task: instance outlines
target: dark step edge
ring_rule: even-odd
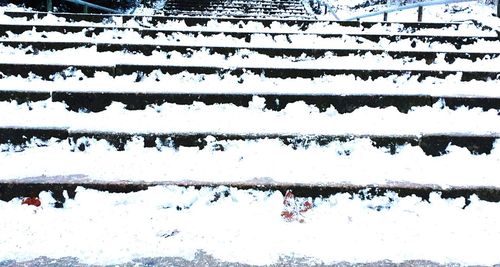
[[[190,73],[203,74],[217,74],[222,76],[226,74],[240,76],[245,73],[252,73],[257,75],[261,75],[267,78],[317,78],[328,75],[353,75],[363,80],[373,79],[381,77],[385,78],[393,75],[402,76],[407,75],[414,76],[418,76],[418,82],[428,77],[445,78],[450,75],[462,74],[461,81],[470,81],[474,80],[485,81],[500,79],[500,71],[496,72],[472,71],[449,71],[427,70],[383,70],[379,69],[365,70],[337,69],[311,69],[289,68],[265,68],[253,67],[245,68],[241,67],[233,68],[208,67],[196,66],[153,66],[120,64],[116,66],[116,75],[129,75],[135,73],[141,76],[140,72],[147,73],[158,70],[164,73],[177,74],[186,71]]]
[[[112,66],[79,66],[47,64],[20,64],[0,63],[0,72],[5,76],[20,76],[26,79],[31,73],[47,80],[51,80],[57,74],[65,76],[64,72],[69,70],[72,71],[79,70],[87,77],[94,77],[96,72],[106,72],[114,77],[124,75],[137,75],[136,81],[142,80],[144,76],[156,71],[161,71],[162,73],[179,74],[183,72],[187,72],[193,74],[218,74],[222,79],[225,74],[240,76],[245,73],[263,76],[267,78],[305,78],[309,79],[332,75],[353,75],[362,80],[376,79],[381,77],[386,78],[394,75],[401,76],[417,76],[417,81],[421,81],[429,77],[443,79],[450,75],[454,75],[461,74],[461,81],[465,82],[474,80],[479,81],[488,81],[500,79],[500,71],[496,72],[476,71],[450,71],[428,70],[393,70],[389,69],[385,70],[379,69],[368,70],[364,69],[357,70],[347,69],[311,69],[289,68],[240,67],[230,68],[224,68],[212,66],[201,66],[143,65],[119,64]]]
[[[18,91],[0,90],[0,101],[16,101],[20,103],[48,100],[55,102],[62,102],[68,105],[68,110],[79,112],[99,112],[104,110],[114,102],[124,103],[127,110],[142,110],[151,105],[161,105],[165,103],[184,105],[190,105],[197,101],[208,105],[221,104],[233,104],[240,107],[248,107],[254,96],[265,98],[265,110],[282,111],[288,104],[302,101],[308,105],[312,105],[318,108],[320,112],[325,112],[328,108],[333,107],[341,114],[350,113],[361,107],[383,108],[396,107],[401,113],[407,113],[414,107],[431,106],[440,101],[446,107],[455,110],[462,107],[473,108],[481,108],[484,112],[493,109],[500,110],[500,98],[474,97],[461,97],[418,95],[346,95],[325,94],[311,95],[306,94],[238,93],[231,94],[213,93],[168,93],[126,92],[116,92],[44,91]]]
[[[360,138],[369,138],[372,142],[373,146],[377,148],[386,148],[388,153],[396,154],[400,145],[419,146],[427,156],[439,156],[447,154],[447,148],[449,144],[467,148],[471,154],[490,154],[494,144],[500,136],[494,135],[483,135],[448,133],[409,136],[359,135],[323,135],[269,134],[254,133],[242,134],[208,133],[143,133],[139,132],[129,133],[79,130],[67,128],[36,128],[4,127],[0,129],[0,143],[17,145],[22,150],[33,137],[46,141],[55,137],[59,142],[67,140],[74,150],[85,151],[89,144],[80,138],[86,138],[98,140],[105,140],[119,151],[123,151],[127,143],[135,138],[143,138],[145,147],[161,149],[161,147],[171,147],[177,149],[181,147],[196,147],[202,149],[210,145],[210,149],[224,151],[224,146],[219,142],[239,140],[258,140],[275,139],[281,141],[284,145],[289,145],[295,149],[301,147],[307,148],[312,144],[325,145],[335,141],[345,142]],[[214,142],[207,141],[209,136]]]
[[[235,188],[241,190],[253,190],[274,192],[279,190],[283,196],[290,189],[296,197],[327,198],[333,195],[346,193],[362,199],[370,199],[377,196],[384,196],[395,192],[398,197],[416,196],[429,203],[431,193],[438,193],[445,199],[465,198],[465,209],[470,203],[470,197],[475,195],[481,200],[491,202],[500,202],[500,188],[485,186],[458,187],[454,186],[444,188],[434,185],[425,185],[413,184],[407,185],[403,183],[394,184],[372,185],[336,184],[312,184],[257,182],[248,182],[220,183],[187,181],[175,182],[129,182],[125,181],[111,182],[88,181],[52,182],[53,177],[39,177],[39,182],[33,182],[18,180],[11,181],[7,180],[0,181],[0,200],[9,201],[15,198],[30,197],[36,197],[43,191],[51,192],[56,201],[55,207],[63,207],[66,200],[64,196],[64,190],[70,199],[74,199],[77,193],[76,188],[81,187],[111,193],[129,193],[143,191],[155,186],[175,186],[199,190],[203,188],[210,188],[215,189],[213,202],[222,197],[230,195],[229,188]],[[391,208],[390,207],[372,207],[375,209]]]
[[[425,59],[430,65],[440,54],[444,54],[446,62],[451,64],[457,59],[468,59],[474,61],[481,59],[493,59],[500,56],[500,52],[480,52],[430,51],[395,51],[379,49],[355,49],[321,48],[317,49],[313,48],[281,48],[241,47],[209,46],[180,46],[174,45],[132,44],[134,45],[125,44],[97,43],[97,52],[115,52],[119,51],[128,52],[138,52],[148,56],[152,55],[152,51],[163,52],[168,52],[175,51],[184,54],[188,54],[196,51],[207,50],[211,54],[220,54],[228,56],[236,53],[241,50],[247,50],[272,57],[300,57],[304,55],[315,58],[323,57],[326,53],[330,53],[335,56],[365,55],[369,53],[376,55],[387,55],[395,59],[400,59],[404,58],[418,60]]]
[[[55,75],[59,75],[63,77],[68,76],[64,73],[69,72],[73,72],[78,70],[82,72],[86,77],[94,77],[95,72],[106,72],[114,77],[115,75],[116,65],[99,66],[79,65],[68,65],[46,64],[20,64],[0,63],[0,73],[6,76],[14,76],[18,75],[23,78],[27,78],[30,73],[37,75],[47,80],[53,80]]]

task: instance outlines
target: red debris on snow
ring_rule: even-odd
[[[313,204],[308,200],[304,200],[296,199],[294,195],[291,190],[287,190],[285,194],[283,202],[284,208],[281,214],[281,216],[284,220],[288,222],[297,221],[301,223],[305,222],[304,217],[304,213],[313,208]]]
[[[309,201],[305,201],[302,205],[302,210],[301,208],[300,212],[305,212],[311,209],[312,209],[313,206],[311,202]]]
[[[41,205],[41,202],[39,198],[37,197],[27,197],[22,200],[22,204],[30,205],[38,207]]]
[[[282,211],[281,215],[284,220],[290,222],[295,220],[295,216],[294,213],[293,213],[289,211]]]

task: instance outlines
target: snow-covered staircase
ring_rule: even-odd
[[[1,85],[2,114],[10,114],[1,120],[2,144],[7,160],[21,160],[30,149],[27,145],[32,138],[45,142],[53,138],[68,146],[68,156],[79,155],[95,139],[108,141],[118,149],[117,155],[128,154],[124,150],[130,140],[139,137],[143,139],[145,147],[156,147],[159,159],[163,147],[198,147],[224,157],[225,146],[231,147],[236,142],[263,151],[267,149],[264,143],[285,144],[275,156],[282,159],[289,147],[304,149],[311,145],[337,152],[341,160],[349,159],[350,149],[331,146],[357,146],[361,139],[373,144],[372,150],[387,158],[387,164],[398,167],[399,150],[421,148],[423,158],[430,163],[444,161],[449,144],[468,149],[473,154],[489,154],[500,133],[498,111],[500,104],[498,90],[500,43],[497,31],[470,22],[441,24],[332,22],[307,20],[208,18],[145,17],[15,12],[5,12],[0,28],[2,36]],[[82,174],[92,180],[109,180],[196,181],[236,184],[262,179],[288,184],[384,184],[388,181],[421,183],[400,173],[387,171],[387,165],[377,166],[384,171],[372,179],[368,173],[352,182],[349,167],[310,171],[306,167],[297,178],[272,175],[276,171],[239,174],[240,162],[223,168],[232,170],[227,174],[218,167],[211,167],[215,181],[196,172],[172,175],[161,171],[152,163],[153,173],[123,177],[118,173],[105,178],[81,168],[61,170],[56,166],[70,166],[54,160],[42,169],[33,168],[28,177]],[[455,177],[437,181],[427,178],[424,171],[421,184],[460,185]],[[465,184],[482,186],[481,178],[492,185],[487,174],[497,166],[490,166],[477,178],[471,177]],[[3,180],[24,178],[13,168],[3,173]],[[367,161],[352,162],[357,166]],[[85,153],[90,161],[93,153]],[[137,167],[143,170],[149,163]],[[418,165],[413,162],[406,169]]]
[[[428,199],[432,192],[441,192],[443,197],[469,197],[474,193],[484,200],[500,201],[500,144],[500,31],[471,21],[456,23],[385,23],[320,21],[308,19],[259,18],[213,18],[188,16],[192,7],[183,5],[184,1],[168,1],[173,14],[184,17],[65,14],[52,14],[33,12],[4,12],[0,17],[0,200],[23,196],[36,196],[42,190],[52,190],[60,208],[67,197],[74,197],[77,186],[119,192],[144,190],[153,185],[233,186],[242,189],[280,190],[283,194],[290,189],[298,196],[327,196],[341,192],[383,195],[390,191],[406,196],[417,195]],[[269,10],[295,1],[269,2]]]

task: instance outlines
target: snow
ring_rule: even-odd
[[[316,107],[307,105],[303,102],[290,103],[281,111],[264,111],[264,98],[255,97],[250,104],[251,108],[239,107],[229,104],[207,105],[199,102],[189,105],[164,104],[160,106],[146,107],[145,110],[127,111],[124,104],[113,102],[105,111],[94,113],[79,113],[67,111],[65,104],[45,101],[19,105],[15,102],[0,102],[0,112],[9,116],[2,119],[0,127],[29,128],[56,128],[67,129],[72,132],[149,133],[161,134],[194,133],[249,135],[299,135],[368,136],[414,136],[448,134],[489,136],[500,137],[500,123],[499,110],[483,111],[479,108],[471,109],[464,107],[454,110],[437,107],[413,107],[408,114],[400,113],[395,107],[381,108],[361,107],[348,114],[340,114],[332,107],[321,113]]]
[[[353,75],[346,75],[326,76],[312,79],[298,78],[292,79],[268,78],[264,79],[259,75],[248,73],[239,76],[226,74],[223,78],[216,74],[192,74],[185,72],[173,75],[155,71],[144,75],[140,83],[136,82],[137,74],[125,75],[115,78],[104,72],[96,72],[93,78],[89,78],[79,71],[74,72],[68,71],[65,79],[59,74],[52,77],[58,82],[43,80],[35,75],[30,75],[30,81],[19,77],[11,76],[0,80],[0,85],[7,90],[15,92],[100,92],[147,93],[170,93],[243,94],[249,93],[267,95],[271,94],[292,95],[308,94],[315,95],[417,95],[441,97],[500,98],[499,84],[499,80],[461,82],[461,74],[449,75],[443,79],[428,77],[419,82],[418,76],[394,75],[384,78],[369,79],[365,81]]]
[[[153,66],[204,66],[220,68],[230,68],[234,67],[245,68],[264,68],[311,69],[343,69],[360,70],[369,69],[374,70],[385,69],[445,71],[467,71],[500,72],[500,57],[489,59],[470,60],[458,59],[451,65],[444,60],[444,54],[440,55],[433,63],[429,64],[424,60],[393,59],[384,55],[374,55],[369,52],[364,56],[352,55],[341,57],[337,56],[330,52],[319,58],[302,57],[301,59],[282,57],[272,57],[246,50],[242,50],[233,55],[214,54],[207,51],[193,52],[188,55],[177,52],[161,52],[153,51],[152,56],[145,56],[139,53],[135,54],[123,52],[97,52],[95,47],[89,48],[68,49],[61,51],[48,51],[26,54],[14,48],[2,49],[6,52],[2,56],[2,63],[9,64],[28,64],[90,66],[111,66],[119,64]],[[82,55],[75,59],[74,54]],[[94,59],[99,56],[98,62]]]
[[[6,37],[1,37],[0,40],[11,41],[36,42],[66,42],[70,43],[79,42],[86,42],[94,44],[106,43],[117,44],[130,43],[128,44],[161,45],[189,46],[195,41],[197,46],[213,47],[226,47],[228,43],[237,48],[272,48],[278,46],[285,48],[322,49],[338,49],[343,50],[348,47],[354,49],[371,49],[391,51],[424,51],[447,52],[480,53],[498,53],[500,50],[498,43],[490,40],[479,39],[472,44],[468,44],[462,45],[459,49],[453,44],[438,42],[425,42],[418,40],[413,40],[405,39],[397,41],[393,41],[384,37],[377,43],[361,37],[344,35],[340,37],[325,38],[313,35],[306,38],[300,35],[281,35],[272,37],[264,34],[252,34],[250,37],[250,42],[237,38],[221,34],[213,36],[195,36],[191,34],[174,33],[168,36],[160,33],[155,38],[147,37],[142,38],[138,32],[110,30],[96,35],[92,37],[88,37],[81,33],[69,33],[65,34],[54,32],[48,33],[42,32],[28,31],[18,35],[14,34],[8,32]]]
[[[451,145],[447,149],[450,153],[437,157],[427,156],[420,148],[409,145],[399,146],[396,154],[391,155],[388,149],[375,148],[369,138],[357,138],[346,142],[334,141],[324,147],[314,144],[296,149],[275,139],[264,139],[252,141],[216,141],[209,137],[207,146],[201,150],[197,147],[181,147],[177,149],[167,146],[145,148],[142,138],[136,138],[127,144],[124,151],[118,151],[103,140],[98,141],[84,138],[72,144],[66,141],[50,140],[47,146],[37,146],[37,142],[33,142],[30,147],[23,150],[3,145],[0,162],[2,169],[1,180],[6,181],[28,177],[82,176],[73,180],[116,181],[118,176],[120,180],[158,182],[175,182],[190,181],[226,184],[251,183],[258,181],[262,183],[303,184],[337,184],[360,185],[402,183],[424,185],[434,185],[444,188],[452,186],[500,186],[497,174],[500,169],[500,153],[497,140],[490,154],[473,155],[467,149]],[[89,144],[88,148],[81,152],[76,149],[81,144]],[[219,145],[225,148],[223,152],[214,149]]]
[[[126,194],[113,194],[78,188],[76,198],[67,200],[64,209],[55,209],[49,205],[54,201],[47,192],[41,194],[42,208],[20,205],[21,200],[15,199],[9,202],[0,202],[3,218],[0,222],[2,237],[0,244],[0,258],[13,257],[20,260],[26,260],[38,256],[47,256],[52,258],[77,257],[84,264],[117,264],[129,262],[138,257],[157,257],[180,256],[191,260],[200,249],[220,260],[232,263],[257,264],[273,264],[286,255],[311,258],[305,262],[330,264],[346,261],[352,263],[368,263],[388,259],[396,263],[411,259],[425,259],[444,264],[456,262],[466,265],[491,265],[500,261],[496,248],[491,244],[500,238],[498,229],[500,204],[481,201],[475,195],[470,198],[471,203],[465,208],[465,198],[443,199],[436,193],[431,194],[428,202],[414,196],[399,197],[393,193],[367,200],[347,194],[339,194],[326,198],[314,200],[314,208],[305,214],[305,223],[286,223],[279,215],[283,208],[283,195],[276,191],[246,191],[223,187],[198,190],[175,187],[154,187],[144,191]],[[228,191],[229,195],[214,202],[214,193]],[[58,241],[47,244],[46,239],[56,237]],[[470,247],[481,246],[479,250]]]

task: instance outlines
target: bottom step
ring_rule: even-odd
[[[142,191],[126,193],[111,193],[77,187],[74,199],[67,199],[62,209],[54,209],[53,204],[57,201],[47,191],[39,194],[39,207],[22,203],[36,203],[17,198],[8,202],[0,201],[2,237],[0,241],[0,264],[11,264],[23,262],[46,263],[48,259],[59,259],[53,263],[105,265],[125,264],[148,265],[165,264],[172,260],[177,264],[197,262],[205,258],[204,266],[219,263],[232,266],[263,265],[326,265],[345,266],[345,262],[352,263],[374,263],[389,267],[391,262],[421,263],[436,262],[441,264],[478,265],[491,265],[500,263],[498,248],[491,245],[500,239],[500,203],[483,201],[476,196],[453,198],[446,198],[436,192],[430,193],[427,200],[412,195],[402,196],[390,191],[380,195],[340,193],[318,198],[293,196],[293,191],[285,193],[275,190],[258,190],[221,187],[203,187],[155,186]],[[478,246],[482,249],[471,249]]]

